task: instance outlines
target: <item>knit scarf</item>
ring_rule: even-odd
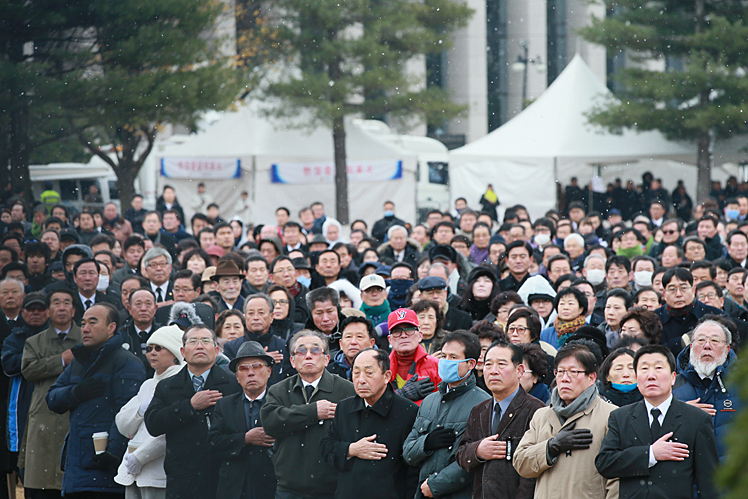
[[[374,326],[386,321],[391,311],[389,302],[386,298],[383,303],[379,306],[371,307],[363,303],[360,308],[366,315],[367,319],[371,320]]]
[[[684,307],[679,309],[675,309],[666,304],[666,309],[670,317],[679,318],[683,318],[693,311],[696,302],[695,301],[690,304]]]
[[[586,324],[584,316],[580,316],[570,321],[563,321],[558,315],[554,321],[554,327],[556,331],[559,338],[565,335],[569,335],[576,331],[578,328]]]
[[[551,394],[550,401],[550,405],[552,409],[556,414],[562,425],[572,416],[586,409],[598,395],[598,389],[595,383],[594,383],[567,406],[560,398],[558,392],[558,388],[554,388]]]

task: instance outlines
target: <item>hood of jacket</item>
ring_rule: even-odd
[[[685,377],[687,381],[693,385],[699,386],[702,384],[701,379],[694,367],[690,362],[690,352],[691,346],[689,345],[680,352],[677,358],[676,366],[678,374],[680,374]],[[715,375],[724,378],[732,367],[737,361],[737,356],[732,349],[730,350],[724,363],[716,368]]]

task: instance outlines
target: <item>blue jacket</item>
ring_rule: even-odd
[[[558,335],[556,330],[554,326],[549,327],[541,331],[540,340],[545,342],[557,349],[561,347],[558,346]]]
[[[727,434],[733,420],[742,408],[742,404],[737,388],[733,385],[727,383],[724,379],[738,359],[736,355],[731,349],[724,364],[718,367],[709,388],[705,388],[699,376],[690,362],[690,346],[682,350],[677,359],[677,366],[678,376],[674,385],[673,396],[679,400],[686,402],[700,397],[700,403],[712,404],[717,412],[712,418],[715,430],[720,461],[725,457],[727,452],[726,443]]]
[[[45,322],[43,326],[35,327],[25,325],[14,328],[12,333],[5,340],[2,344],[2,365],[4,373],[9,377],[8,407],[6,436],[9,451],[19,453],[34,388],[34,384],[27,381],[21,374],[21,362],[26,339],[49,328],[49,323]]]
[[[115,423],[115,416],[128,401],[138,394],[139,388],[146,376],[142,362],[130,352],[122,348],[123,336],[115,333],[98,352],[92,352],[81,344],[72,348],[74,359],[66,368],[49,390],[46,399],[50,410],[59,414],[70,411],[70,428],[63,448],[61,462],[64,466],[63,495],[88,491],[122,493],[124,488],[113,481],[117,471],[115,467],[107,468],[96,463],[92,434],[105,431],[109,433],[107,451],[121,461],[126,449],[128,439],[120,434]],[[88,377],[103,380],[107,385],[105,395],[80,403],[73,394],[74,387]]]

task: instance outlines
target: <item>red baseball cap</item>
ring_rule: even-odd
[[[414,326],[419,327],[417,315],[413,310],[404,308],[400,308],[390,313],[388,317],[388,330],[391,331],[397,326],[401,324],[409,324]]]

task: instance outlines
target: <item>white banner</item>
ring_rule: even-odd
[[[230,179],[241,178],[241,164],[239,159],[225,158],[193,158],[165,157],[161,159],[161,175],[168,178],[195,179]]]
[[[307,163],[281,163],[273,164],[271,170],[271,181],[275,183],[298,184],[318,184],[322,183],[329,184],[334,183],[335,173],[334,163],[328,162],[311,162]],[[362,160],[347,162],[348,180],[354,182],[371,182],[393,180],[402,178],[402,161],[398,160]]]

